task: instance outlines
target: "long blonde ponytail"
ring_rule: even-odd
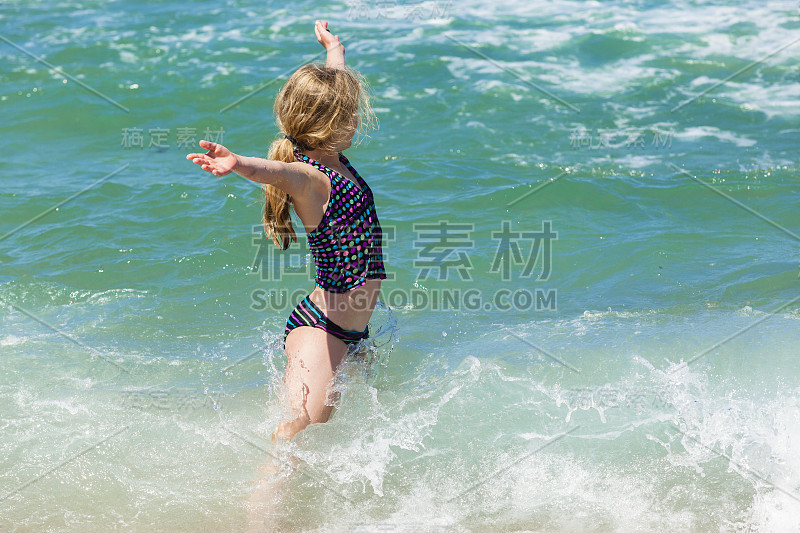
[[[275,244],[283,250],[287,249],[291,242],[297,242],[296,233],[293,227],[290,211],[291,199],[287,193],[272,185],[264,184],[265,201],[263,218],[265,233],[272,238]],[[294,145],[288,140],[284,138],[271,142],[268,159],[289,163],[296,160],[293,153]]]

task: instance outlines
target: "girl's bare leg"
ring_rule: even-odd
[[[347,344],[321,329],[307,326],[301,326],[291,331],[287,337],[285,347],[287,358],[286,376],[284,381],[291,406],[293,418],[280,423],[272,435],[273,442],[276,438],[289,439],[310,424],[327,421],[334,409],[329,403],[329,386],[337,369],[347,352]]]

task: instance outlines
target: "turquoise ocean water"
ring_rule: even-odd
[[[800,531],[800,327],[798,135],[800,131],[800,17],[797,2],[646,1],[570,2],[313,2],[39,1],[9,1],[0,4],[0,440],[0,528],[4,531],[245,531],[265,522],[283,531]],[[277,131],[270,111],[276,91],[294,68],[322,56],[312,30],[315,18],[325,18],[347,46],[347,61],[369,79],[380,125],[346,153],[372,187],[387,236],[388,279],[372,322],[376,349],[368,362],[348,359],[335,386],[341,392],[335,416],[277,447],[268,438],[283,413],[279,385],[286,364],[279,342],[289,309],[314,286],[303,246],[281,255],[259,233],[261,193],[238,176],[215,178],[183,159],[199,138],[216,139],[240,154],[263,155]],[[262,496],[264,468],[273,465],[277,490]]]

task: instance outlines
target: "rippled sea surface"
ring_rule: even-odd
[[[311,2],[39,1],[9,1],[0,4],[0,527],[5,531],[410,531],[800,531],[800,253],[800,187],[797,152],[800,124],[800,13],[796,2],[646,1],[572,2]],[[346,46],[348,63],[368,79],[379,125],[345,153],[373,189],[386,237],[387,280],[371,326],[376,347],[368,361],[348,359],[336,379],[337,411],[328,423],[312,425],[288,443],[274,445],[268,437],[283,414],[280,385],[286,363],[280,345],[287,313],[314,285],[304,241],[279,254],[260,230],[261,191],[235,174],[217,179],[183,159],[201,137],[219,141],[238,153],[262,157],[277,134],[271,107],[277,90],[296,67],[323,58],[312,28],[316,18],[327,19]]]

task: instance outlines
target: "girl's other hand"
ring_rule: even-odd
[[[222,145],[207,141],[201,140],[198,144],[209,151],[204,154],[196,153],[188,154],[186,158],[199,165],[204,170],[211,173],[216,176],[221,177],[230,173],[236,165],[238,161],[236,155]]]
[[[339,37],[334,35],[327,30],[328,21],[315,20],[315,33],[319,43],[328,51],[332,48],[341,47],[344,49],[343,45],[339,41]]]

